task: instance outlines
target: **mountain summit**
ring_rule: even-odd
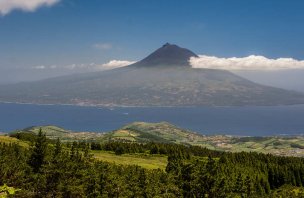
[[[304,94],[277,88],[261,85],[250,81],[224,70],[192,68],[188,62],[190,57],[198,56],[189,50],[167,43],[144,59],[132,65],[124,67],[106,71],[60,77],[34,82],[23,83],[8,85],[0,85],[0,101],[45,104],[65,104],[88,105],[111,106],[234,106],[251,105],[255,106],[262,105],[277,105],[304,104]]]
[[[160,66],[179,67],[191,67],[189,63],[190,56],[191,57],[197,57],[197,55],[188,49],[182,48],[176,45],[168,43],[167,43],[162,46],[162,47],[158,49],[148,56],[142,60],[132,65],[132,66],[139,67],[151,67]]]

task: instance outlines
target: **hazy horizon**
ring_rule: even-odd
[[[300,91],[304,91],[304,81],[300,78],[304,71],[304,42],[302,38],[304,31],[302,24],[304,1],[296,0],[291,3],[286,1],[265,2],[261,0],[253,2],[246,2],[239,0],[232,1],[228,4],[221,1],[148,1],[144,2],[137,0],[127,2],[120,0],[108,1],[41,0],[26,3],[19,1],[14,2],[4,1],[0,3],[0,51],[0,84],[39,80],[52,77],[80,73],[93,72],[129,64],[140,60],[167,42],[173,43],[191,50],[200,56],[197,60],[190,60],[194,67],[221,69],[226,69],[255,82],[267,85]]]

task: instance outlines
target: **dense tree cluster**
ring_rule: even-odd
[[[100,143],[91,143],[91,149],[94,150],[98,150],[113,151],[116,153],[124,154],[125,153],[140,153],[159,154],[168,155],[174,153],[174,154],[178,153],[182,156],[187,156],[187,158],[190,158],[190,156],[199,156],[203,157],[206,156],[219,157],[221,156],[223,152],[207,149],[203,147],[197,146],[172,144],[158,143],[149,142],[144,144],[142,143],[137,143],[118,141],[111,141],[102,144]]]
[[[175,155],[170,155],[168,158],[167,172],[175,176],[176,185],[182,190],[184,197],[203,197],[207,195],[210,197],[265,197],[270,196],[274,191],[278,194],[280,188],[285,185],[302,187],[304,179],[304,159],[289,157],[280,157],[269,155],[254,153],[225,153],[219,158],[214,158],[210,157],[203,159],[198,158],[190,161],[183,159]],[[300,197],[304,197],[303,188],[302,190],[302,194],[297,195]]]
[[[148,197],[281,197],[304,197],[304,192],[302,186],[304,182],[304,159],[292,157],[283,157],[254,153],[226,153],[214,151],[199,147],[170,144],[159,144],[153,143],[141,144],[118,142],[109,142],[104,144],[77,142],[69,144],[62,144],[59,140],[50,142],[41,131],[30,148],[26,148],[13,144],[0,144],[0,186],[9,186],[20,190],[16,191],[15,197]],[[90,149],[113,151],[117,154],[132,153],[163,154],[168,156],[168,162],[166,170],[150,170],[135,166],[117,165],[95,160],[90,153]]]
[[[78,197],[155,197],[159,196],[174,197],[181,195],[181,190],[174,184],[172,176],[161,170],[150,170],[144,169],[138,166],[128,166],[116,165],[100,161],[94,160],[90,154],[86,143],[72,143],[70,146],[64,145],[58,140],[55,144],[47,144],[46,138],[41,132],[36,139],[36,141],[31,149],[24,148],[14,144],[0,144],[0,186],[5,184],[12,187],[17,187],[22,190],[17,192],[16,197],[69,197],[73,198]]]

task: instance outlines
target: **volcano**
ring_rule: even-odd
[[[192,57],[198,57],[196,54],[189,50],[178,46],[173,44],[174,45],[167,43],[142,60],[132,65],[134,67],[155,67],[159,66],[166,67],[192,67],[189,63],[189,59]]]
[[[0,86],[0,101],[43,104],[64,104],[85,105],[108,106],[236,106],[279,105],[304,104],[304,95],[297,92],[266,86],[255,83],[224,70],[192,68],[189,62],[190,57],[198,56],[190,50],[171,44],[167,43],[139,62],[125,67],[99,72],[67,76],[54,78],[33,82],[13,84]]]

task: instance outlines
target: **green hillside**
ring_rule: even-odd
[[[256,151],[254,152],[270,153],[276,155],[293,156],[304,157],[304,136],[283,136],[261,137],[243,137],[223,135],[203,135],[187,130],[183,129],[166,122],[155,123],[135,122],[121,128],[121,129],[108,133],[104,136],[103,141],[127,141],[141,143],[147,142],[170,143],[182,144],[187,145],[202,146],[210,149],[224,151],[239,152],[243,151],[250,152]]]
[[[185,130],[166,122],[154,123],[139,122],[135,122],[125,126],[120,129],[114,131],[105,135],[105,140],[122,140],[141,143],[148,142],[170,143],[185,144],[201,144],[204,136],[195,133],[188,130]]]
[[[104,134],[103,133],[87,132],[76,132],[69,130],[67,130],[57,126],[48,125],[46,126],[39,126],[31,127],[20,130],[15,131],[12,133],[32,133],[37,135],[40,129],[46,134],[47,138],[51,139],[55,139],[60,138],[61,141],[97,141],[101,138],[102,138]]]
[[[162,143],[170,143],[186,145],[200,146],[215,150],[224,151],[239,152],[243,151],[250,152],[254,151],[264,153],[270,153],[275,155],[304,157],[304,136],[283,136],[261,137],[243,137],[223,135],[203,135],[187,130],[181,128],[166,122],[155,123],[139,122],[134,122],[116,130],[106,133],[84,132],[75,132],[55,126],[40,126],[27,128],[13,132],[13,134],[23,133],[28,134],[37,134],[40,127],[49,139],[55,139],[59,138],[64,142],[82,141],[103,143],[111,141],[118,141],[138,143],[145,143],[149,142]]]

